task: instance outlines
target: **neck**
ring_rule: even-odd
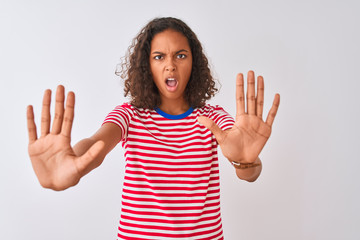
[[[170,99],[166,99],[166,101],[162,101],[159,107],[162,111],[168,114],[173,115],[178,115],[183,113],[187,111],[190,107],[188,103],[183,99]]]

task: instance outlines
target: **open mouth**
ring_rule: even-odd
[[[171,88],[176,87],[177,84],[177,80],[174,78],[167,78],[166,81],[166,85]]]
[[[178,86],[178,80],[177,82],[176,78],[166,78],[166,82],[165,80],[166,85],[166,89],[170,92],[175,92]]]

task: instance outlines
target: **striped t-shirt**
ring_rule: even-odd
[[[169,115],[159,109],[155,110],[136,108],[126,103],[115,108],[106,118],[104,122],[111,122],[117,124],[121,129],[123,135],[121,142],[125,150],[126,164],[122,195],[122,205],[121,216],[118,231],[118,239],[157,239],[223,239],[223,235],[220,211],[220,196],[219,171],[216,139],[211,132],[197,121],[198,116],[206,116],[210,118],[223,130],[230,129],[234,123],[233,118],[220,107],[207,105],[195,109],[191,108],[186,112],[180,115]]]

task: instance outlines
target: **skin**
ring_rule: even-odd
[[[265,145],[271,134],[272,125],[274,121],[280,102],[280,95],[276,94],[273,101],[273,104],[267,116],[266,121],[263,120],[264,88],[264,81],[262,76],[257,77],[257,93],[255,96],[255,75],[253,71],[249,71],[247,78],[247,92],[246,96],[247,102],[245,110],[245,106],[244,83],[243,74],[239,73],[236,80],[236,114],[235,123],[232,129],[225,131],[221,130],[212,120],[206,117],[200,117],[199,122],[206,126],[215,136],[221,148],[223,155],[231,162],[246,163],[260,163],[260,166],[247,169],[236,169],[236,173],[239,178],[251,182],[255,181],[261,173],[262,167],[259,155]]]
[[[166,30],[157,34],[156,34],[151,43],[151,52],[149,61],[152,74],[155,84],[159,90],[161,101],[159,108],[165,112],[174,115],[182,114],[189,109],[189,104],[185,101],[184,96],[185,89],[190,77],[192,68],[192,53],[187,38],[182,34],[173,30]],[[169,91],[166,86],[166,80],[168,77],[175,78],[178,84],[175,91]]]
[[[46,90],[43,98],[41,118],[41,136],[37,137],[37,129],[34,119],[33,108],[30,104],[27,109],[27,122],[29,139],[28,152],[35,172],[41,185],[45,188],[49,188],[58,191],[66,189],[77,184],[82,177],[100,165],[106,156],[117,144],[122,139],[120,127],[112,123],[106,123],[93,135],[80,141],[75,145],[71,147],[71,132],[74,116],[75,96],[74,92],[69,92],[65,101],[65,92],[64,87],[59,85],[56,92],[55,113],[51,127],[50,107],[51,103],[51,90]],[[230,161],[242,163],[262,163],[258,157],[271,134],[271,129],[280,101],[280,96],[276,94],[271,108],[265,122],[262,118],[264,95],[264,81],[260,75],[257,79],[257,92],[255,96],[255,77],[253,72],[249,71],[247,79],[247,107],[245,111],[244,79],[242,74],[238,74],[236,81],[236,103],[237,109],[235,123],[232,129],[223,132],[213,121],[206,117],[199,117],[198,121],[209,129],[215,136],[222,150],[223,155]],[[190,108],[184,99],[184,90],[191,74],[192,56],[187,39],[180,33],[171,30],[167,30],[156,35],[151,44],[151,55],[149,60],[154,80],[159,89],[162,102],[159,108],[170,114],[181,114]],[[236,169],[236,173],[239,178],[250,182],[255,181],[260,174],[262,165],[247,169]],[[165,84],[165,77],[176,77],[179,86],[173,91],[167,91]]]
[[[80,178],[101,164],[107,153],[111,151],[121,139],[121,130],[114,124],[104,124],[92,137],[83,139],[73,147],[70,145],[71,141],[71,130],[73,122],[74,114],[75,96],[73,92],[69,92],[67,96],[65,109],[64,106],[64,87],[60,85],[57,89],[56,94],[55,113],[51,130],[50,125],[51,118],[50,115],[51,93],[50,89],[45,91],[43,99],[41,118],[41,134],[39,138],[37,135],[37,129],[34,121],[33,106],[27,106],[27,121],[29,140],[28,150],[32,165],[40,183],[45,188],[49,188],[58,191],[66,189],[75,185],[79,182]]]

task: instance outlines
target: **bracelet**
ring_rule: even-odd
[[[256,167],[261,165],[261,163],[241,163],[233,161],[231,161],[231,163],[235,168],[240,169],[246,169]]]

